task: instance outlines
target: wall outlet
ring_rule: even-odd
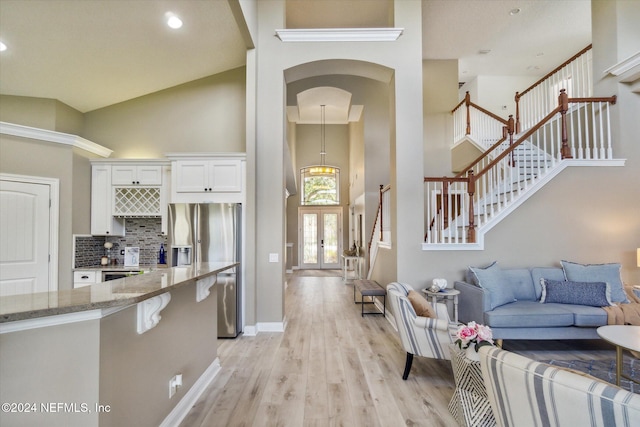
[[[178,389],[182,386],[182,374],[178,374],[172,378],[169,382],[169,398],[171,398],[176,394]]]

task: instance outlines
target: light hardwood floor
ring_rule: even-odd
[[[296,426],[456,426],[447,408],[454,386],[450,362],[415,357],[408,381],[401,380],[406,354],[401,347],[396,331],[383,316],[360,316],[360,306],[353,303],[353,288],[351,283],[343,283],[338,271],[298,272],[289,276],[285,299],[286,327],[284,333],[260,333],[254,337],[242,337],[232,340],[219,340],[218,353],[222,369],[183,422],[182,427],[237,426]],[[528,343],[505,342],[505,348],[539,360],[554,359],[589,359],[612,358],[615,351],[597,341],[543,342]]]

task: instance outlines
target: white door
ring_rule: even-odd
[[[340,269],[340,256],[342,249],[342,208],[313,208],[301,207],[299,210],[299,246],[300,250],[299,259],[300,268],[305,269]]]
[[[46,185],[13,181],[0,180],[0,296],[49,291],[49,244],[50,232],[49,228],[50,220],[50,186]]]

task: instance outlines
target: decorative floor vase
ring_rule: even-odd
[[[479,354],[475,349],[473,345],[470,345],[470,346],[466,348],[465,353],[466,357],[471,360],[474,361],[478,362],[480,361]]]

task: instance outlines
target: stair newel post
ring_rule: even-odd
[[[572,158],[571,150],[568,144],[568,138],[566,118],[566,114],[568,110],[569,106],[569,99],[565,89],[561,89],[560,94],[558,98],[558,103],[560,108],[561,118],[562,137],[561,158],[564,159],[568,159]]]
[[[443,220],[443,230],[448,228],[449,202],[449,182],[446,177],[443,177],[442,186],[443,184],[442,191],[442,198]]]
[[[475,179],[473,170],[469,170],[467,176],[467,185],[469,197],[469,216],[468,239],[469,243],[475,243],[476,235],[475,228],[475,224],[474,215],[475,217],[474,208],[474,200],[473,200],[475,192]]]
[[[520,96],[519,92],[516,92],[515,99],[515,111],[516,115],[515,124],[516,133],[520,133],[521,129],[520,121],[519,102]]]
[[[471,133],[470,112],[470,95],[468,91],[467,91],[465,96],[466,116],[466,135],[468,135]]]
[[[380,184],[379,189],[379,200],[380,220],[380,241],[383,241],[383,211],[384,211],[382,207],[383,205],[383,190],[384,186]]]
[[[507,123],[507,131],[509,135],[509,146],[511,150],[511,148],[513,144],[513,138],[515,127],[513,115],[509,115],[509,117]],[[509,162],[511,167],[515,167],[515,162],[514,153],[512,149],[510,155],[510,160]]]

